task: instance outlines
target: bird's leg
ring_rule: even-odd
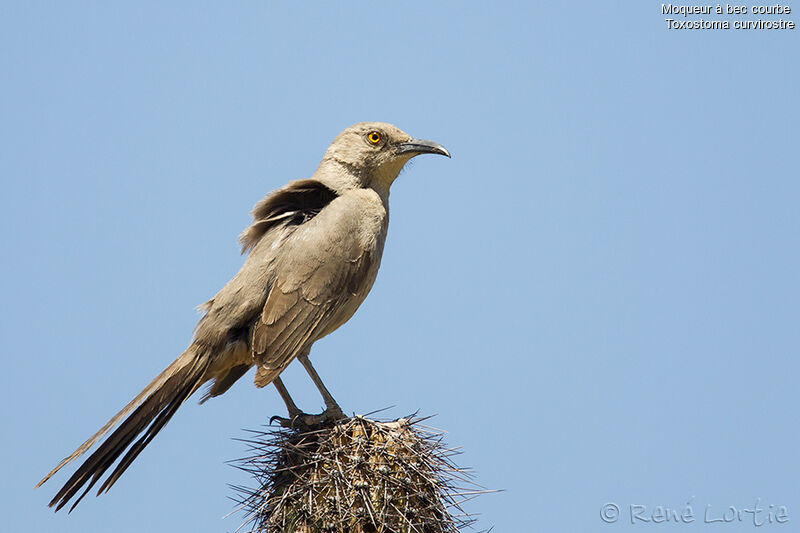
[[[275,386],[284,402],[287,408],[290,419],[292,419],[303,414],[301,410],[298,408],[288,392],[280,377],[276,377],[272,382]],[[279,417],[273,417],[274,419]]]
[[[287,407],[289,417],[285,418],[278,416],[271,417],[270,422],[278,421],[281,426],[289,428],[320,426],[331,421],[346,418],[342,411],[322,382],[306,355],[298,357],[320,391],[327,407],[323,413],[316,415],[305,414],[299,409],[289,394],[280,377],[273,378],[273,383]]]
[[[297,356],[321,394],[327,409],[321,415],[327,418],[336,420],[346,418],[343,412],[323,383],[321,379],[308,358],[308,353]]]

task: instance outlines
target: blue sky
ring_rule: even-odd
[[[310,175],[333,136],[355,121],[380,120],[447,146],[454,158],[419,157],[392,187],[390,232],[379,277],[365,304],[347,325],[314,346],[311,358],[345,411],[364,412],[394,405],[388,416],[431,414],[483,486],[506,490],[474,500],[466,507],[496,531],[753,530],[753,523],[704,524],[707,505],[713,518],[728,508],[787,506],[790,523],[768,527],[787,532],[800,520],[798,375],[800,272],[798,195],[798,31],[668,31],[659,2],[551,3],[332,3],[294,7],[279,2],[147,3],[3,4],[0,20],[0,151],[2,254],[2,426],[4,530],[48,532],[234,531],[242,517],[221,518],[233,508],[227,484],[247,483],[247,477],[225,463],[246,453],[238,438],[284,409],[274,388],[255,389],[249,375],[225,395],[202,406],[190,400],[107,496],[86,499],[70,516],[45,508],[67,474],[34,491],[36,481],[123,405],[186,346],[198,316],[193,308],[213,295],[241,265],[236,239],[257,199],[288,181]],[[682,508],[691,497],[695,523],[662,526],[629,521],[629,506]],[[299,365],[291,365],[285,380],[301,406],[312,412],[323,405]],[[620,506],[620,521],[606,525],[599,514],[606,502]]]

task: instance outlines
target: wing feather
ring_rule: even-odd
[[[284,243],[288,250],[276,266],[277,274],[268,294],[261,316],[253,328],[252,344],[255,361],[259,367],[255,384],[262,386],[268,384],[298,355],[309,349],[312,343],[348,318],[363,298],[356,298],[355,294],[370,286],[373,280],[371,253],[359,240],[357,228],[351,226],[354,217],[343,216],[336,210],[345,209],[334,200],[326,211],[321,213],[313,220],[297,229],[290,239]]]

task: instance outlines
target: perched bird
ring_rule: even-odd
[[[434,142],[414,139],[391,124],[364,122],[348,127],[334,139],[311,178],[291,182],[254,205],[252,223],[241,235],[242,252],[248,255],[241,269],[213,298],[201,306],[206,314],[199,320],[190,346],[107,423],[35,485],[39,487],[63,467],[84,453],[119,423],[117,427],[79,467],[48,505],[59,510],[82,490],[70,511],[117,461],[115,468],[99,487],[98,495],[111,487],[189,396],[208,383],[202,402],[225,392],[252,367],[256,367],[255,386],[263,387],[273,382],[285,403],[290,417],[283,422],[312,424],[345,416],[307,359],[312,343],[336,330],[352,316],[374,284],[387,235],[389,189],[405,164],[414,156],[427,153],[451,156],[445,148]],[[278,375],[297,357],[323,396],[326,408],[321,415],[305,415],[292,400]]]

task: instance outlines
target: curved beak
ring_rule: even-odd
[[[412,140],[399,144],[396,152],[398,155],[403,154],[411,154],[415,155],[422,154],[434,154],[443,155],[447,157],[451,157],[449,151],[438,143],[428,140],[412,139]]]

